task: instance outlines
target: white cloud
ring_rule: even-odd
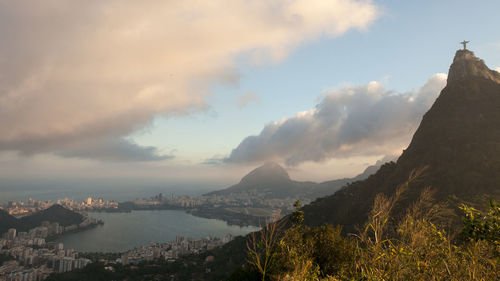
[[[319,104],[313,109],[265,126],[259,135],[246,137],[231,153],[224,161],[233,163],[252,162],[260,162],[269,160],[284,161],[289,165],[296,165],[308,161],[320,162],[328,159],[358,156],[391,155],[397,155],[408,144],[411,137],[420,122],[423,115],[430,107],[446,83],[446,74],[436,74],[425,83],[420,89],[406,93],[397,93],[387,90],[379,82],[371,82],[366,85],[344,88],[327,94]]]
[[[49,0],[41,2],[3,1],[0,10],[0,115],[0,150],[10,150],[25,153],[55,152],[82,157],[94,157],[95,153],[70,153],[65,149],[73,149],[75,143],[87,143],[97,139],[115,139],[113,143],[120,144],[120,139],[134,131],[148,125],[156,115],[188,114],[206,107],[204,99],[209,93],[211,83],[235,83],[238,78],[234,63],[234,56],[247,52],[251,57],[275,61],[283,58],[297,45],[324,36],[338,36],[351,29],[365,29],[377,16],[377,9],[371,1],[341,0],[295,0],[271,1],[263,0],[161,1],[103,0],[77,1]],[[110,141],[103,141],[103,147],[107,147]],[[152,152],[144,147],[146,155]]]
[[[498,67],[496,67],[495,70],[500,73],[500,66]]]

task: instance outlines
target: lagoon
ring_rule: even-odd
[[[148,210],[146,211],[133,211],[129,213],[109,213],[101,212],[89,213],[89,216],[103,220],[105,224],[100,226],[80,232],[68,234],[55,241],[64,243],[64,248],[73,248],[80,252],[121,252],[154,242],[167,242],[175,240],[176,236],[199,238],[211,236],[221,237],[228,233],[235,236],[240,235],[244,235],[250,232],[260,229],[252,226],[244,227],[232,226],[221,220],[201,218],[188,214],[183,211],[173,210]]]

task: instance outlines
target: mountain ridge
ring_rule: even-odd
[[[291,179],[287,171],[277,163],[273,162],[267,162],[251,171],[242,178],[239,183],[235,184],[224,189],[213,191],[203,195],[205,196],[216,195],[226,195],[247,192],[265,192],[267,198],[274,198],[297,197],[303,196],[312,199],[332,194],[343,186],[351,182],[364,179],[376,172],[382,163],[379,161],[374,165],[368,166],[363,172],[352,178],[343,178],[326,181],[320,183],[309,181],[296,181]]]
[[[68,226],[74,224],[80,224],[83,220],[83,216],[80,214],[72,211],[61,206],[61,205],[56,204],[46,209],[24,217],[18,219],[4,211],[0,209],[0,234],[8,231],[8,229],[13,228],[17,229],[17,231],[27,231],[38,226],[40,226],[43,221],[56,222],[63,226]]]
[[[0,210],[0,234],[7,232],[9,228],[16,228],[16,230],[19,226],[19,221],[13,216],[9,214],[5,211],[4,210]]]
[[[366,220],[376,194],[381,193],[391,196],[398,186],[406,181],[413,170],[428,167],[422,176],[410,185],[399,207],[399,212],[410,206],[424,188],[429,187],[435,191],[435,200],[439,202],[447,201],[477,203],[484,201],[485,197],[499,198],[500,166],[500,74],[487,68],[483,61],[479,59],[469,50],[458,50],[449,71],[447,84],[429,110],[424,116],[409,145],[395,163],[384,164],[376,173],[365,180],[354,183],[330,196],[318,200],[304,207],[305,223],[314,226],[326,223],[343,225],[347,231],[352,231]]]

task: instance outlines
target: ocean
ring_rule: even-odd
[[[112,184],[94,183],[90,182],[86,183],[55,183],[51,182],[26,183],[10,182],[0,182],[0,205],[4,205],[9,201],[26,201],[30,197],[36,200],[41,200],[45,201],[50,200],[54,201],[65,197],[77,201],[81,201],[89,197],[95,198],[102,197],[107,200],[115,200],[121,202],[131,200],[138,198],[147,198],[162,193],[166,196],[171,194],[180,195],[198,196],[213,190],[222,188],[225,185],[216,185],[208,186],[204,184],[195,183],[191,184],[148,184],[131,182],[119,184],[114,183]]]

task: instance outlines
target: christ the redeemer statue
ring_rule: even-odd
[[[466,50],[466,46],[468,42],[469,43],[471,41],[466,41],[464,40],[463,42],[459,42],[463,45],[464,49],[462,50]]]

